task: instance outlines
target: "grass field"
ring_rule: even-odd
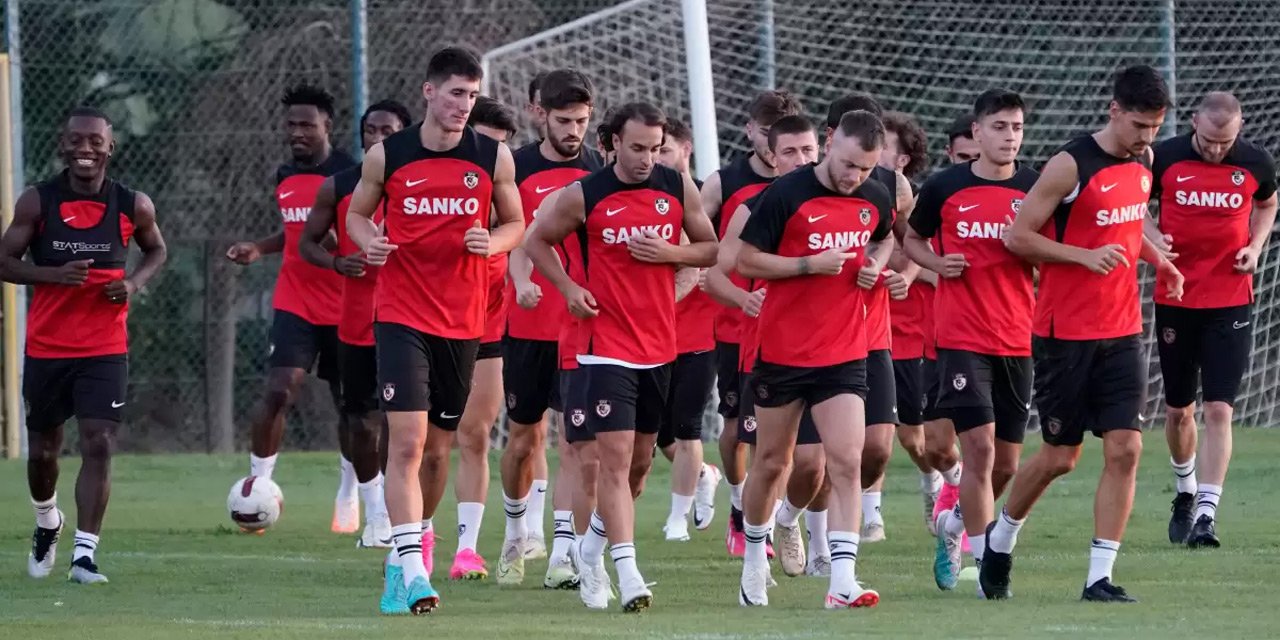
[[[922,525],[916,477],[899,450],[892,467],[884,509],[889,540],[862,548],[859,575],[884,597],[879,608],[853,612],[822,611],[825,579],[778,577],[769,609],[743,610],[735,602],[740,563],[725,556],[721,534],[728,501],[723,488],[715,525],[686,544],[666,544],[659,533],[668,505],[666,461],[658,460],[638,516],[640,568],[654,582],[655,607],[638,616],[584,610],[575,593],[540,589],[545,561],[530,562],[524,588],[500,588],[491,582],[460,584],[438,581],[444,605],[430,617],[387,619],[376,615],[380,553],[353,548],[353,539],[327,532],[337,471],[333,454],[284,454],[276,476],[286,495],[286,512],[278,526],[262,538],[232,532],[223,508],[227,488],[248,466],[243,456],[124,456],[116,462],[113,498],[98,557],[112,583],[101,587],[74,586],[62,580],[71,549],[71,527],[62,537],[56,574],[37,583],[24,575],[31,525],[23,462],[0,462],[0,500],[7,515],[0,523],[0,627],[3,638],[143,639],[148,638],[323,638],[382,637],[567,638],[845,638],[854,634],[909,637],[1142,637],[1235,638],[1272,636],[1280,621],[1276,596],[1280,563],[1280,504],[1273,497],[1280,480],[1280,431],[1239,430],[1235,461],[1220,513],[1224,549],[1194,553],[1167,544],[1165,531],[1172,485],[1162,437],[1148,436],[1134,517],[1117,565],[1118,582],[1143,601],[1133,606],[1078,603],[1091,534],[1091,501],[1100,461],[1100,443],[1090,439],[1079,470],[1053,488],[1022,533],[1014,574],[1015,600],[979,602],[970,581],[951,594],[934,588],[930,571],[932,541]],[[502,531],[501,499],[495,480],[480,549],[495,567]],[[436,520],[441,537],[436,562],[447,567],[453,550],[455,514],[450,497]],[[62,503],[73,523],[74,459],[63,468]]]

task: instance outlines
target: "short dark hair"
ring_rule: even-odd
[[[1132,112],[1149,112],[1167,109],[1172,105],[1167,84],[1161,75],[1149,65],[1134,65],[1122,69],[1115,75],[1113,87],[1113,98],[1122,110]]]
[[[692,142],[692,132],[689,126],[683,121],[676,119],[670,119],[667,124],[666,133],[667,137],[685,142]]]
[[[531,79],[528,88],[528,99],[529,103],[535,103],[536,100],[543,81],[549,72],[547,71],[540,71]]]
[[[611,107],[606,109],[599,124],[596,129],[597,138],[599,146],[605,149],[606,153],[614,151],[612,143],[612,135],[614,132],[611,128],[614,118],[617,112],[616,108]]]
[[[863,110],[856,110],[844,114],[838,124],[839,130],[842,135],[855,138],[859,141],[861,148],[865,151],[871,151],[883,145],[885,128],[881,120],[876,114]]]
[[[515,136],[519,128],[515,110],[506,104],[487,96],[478,96],[468,118],[468,126],[482,125],[508,132],[509,136]]]
[[[762,126],[769,127],[781,118],[790,115],[802,114],[804,110],[803,106],[795,96],[784,90],[766,90],[757,95],[748,106],[747,110],[751,120]]]
[[[971,113],[965,113],[956,117],[947,128],[948,141],[948,145],[952,144],[958,138],[962,137],[973,140],[972,126],[976,121],[975,116]]]
[[[975,119],[980,119],[1003,111],[1016,109],[1025,112],[1026,105],[1023,99],[1018,93],[1002,88],[993,88],[985,91],[975,100],[973,112]]]
[[[903,169],[903,174],[910,178],[923,172],[928,167],[928,143],[927,134],[917,120],[908,114],[895,111],[885,112],[882,118],[882,122],[886,131],[892,131],[896,135],[900,151],[909,157],[909,162]]]
[[[812,121],[806,117],[801,115],[789,115],[779,119],[770,127],[768,138],[768,146],[771,151],[775,149],[777,144],[778,138],[783,135],[787,135],[802,134],[808,132],[814,132],[816,135],[816,129]]]
[[[428,63],[426,72],[427,80],[433,84],[441,84],[453,76],[460,76],[470,80],[479,80],[483,78],[483,68],[477,56],[468,49],[460,47],[446,47],[433,54]]]
[[[641,122],[646,126],[657,126],[662,128],[664,135],[668,130],[669,124],[666,114],[661,108],[646,102],[632,102],[620,106],[611,116],[607,122],[609,136],[620,135],[626,123],[633,120]]]
[[[412,122],[412,117],[407,107],[403,104],[393,99],[387,99],[375,103],[369,106],[361,117],[360,126],[362,131],[370,114],[377,112],[384,112],[389,113],[397,117],[405,128],[409,127]]]
[[[594,88],[589,78],[580,71],[573,69],[557,69],[546,74],[539,85],[540,95],[539,104],[545,110],[562,109],[574,104],[585,104],[591,107],[594,103]]]
[[[287,88],[280,103],[288,107],[302,105],[312,106],[332,119],[335,114],[335,99],[333,95],[321,87],[309,84],[304,82]]]
[[[93,118],[103,120],[108,127],[112,127],[113,123],[109,116],[101,110],[95,107],[84,105],[71,108],[63,119],[64,125],[68,123],[73,118],[78,117]]]
[[[883,108],[877,100],[868,94],[864,93],[852,93],[837,99],[831,103],[828,110],[826,124],[827,128],[834,130],[840,123],[844,114],[859,110],[866,111],[878,117],[883,114]]]

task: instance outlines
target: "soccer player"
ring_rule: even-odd
[[[581,577],[581,597],[590,608],[606,608],[610,585],[602,560],[606,535],[619,577],[622,607],[629,612],[649,607],[653,597],[637,567],[634,539],[634,504],[647,474],[670,384],[671,364],[676,358],[675,268],[711,266],[716,253],[715,231],[701,208],[693,180],[656,162],[665,135],[666,115],[648,103],[630,103],[619,108],[609,125],[618,161],[566,188],[551,211],[546,211],[524,246],[536,268],[563,293],[570,312],[582,319],[585,347],[578,359],[586,373],[587,425],[594,435],[599,456],[598,507],[575,558]],[[576,231],[581,247],[585,287],[570,279],[552,248]],[[688,236],[690,244],[680,244],[680,229]]]
[[[981,150],[973,135],[972,129],[975,119],[972,113],[965,113],[956,117],[947,129],[948,142],[945,151],[949,161],[953,164],[962,164],[978,159]]]
[[[389,426],[386,498],[395,546],[389,554],[380,609],[384,614],[423,613],[433,610],[440,599],[428,578],[422,552],[424,533],[447,483],[449,454],[467,398],[479,342],[483,334],[489,281],[488,257],[509,251],[518,243],[524,228],[514,176],[514,165],[508,147],[465,126],[477,97],[483,72],[476,55],[465,49],[449,46],[431,56],[422,92],[428,108],[422,123],[391,136],[369,151],[349,211],[347,230],[371,264],[384,265],[379,275],[380,291],[396,293],[375,297],[375,340],[378,351],[378,380]],[[371,218],[381,198],[386,197],[385,236]],[[423,483],[419,482],[419,466],[428,466]],[[497,226],[490,232],[490,211],[496,214]]]
[[[935,581],[941,590],[955,589],[961,564],[961,536],[967,531],[975,561],[981,564],[986,525],[994,519],[994,503],[1016,471],[1028,420],[1032,380],[1031,329],[1034,300],[1031,265],[1007,251],[1002,240],[1009,219],[1015,215],[1039,174],[1015,161],[1023,140],[1025,105],[1020,95],[1000,88],[983,91],[974,104],[974,138],[980,149],[979,159],[936,172],[922,187],[904,244],[908,258],[941,276],[937,291],[937,315],[949,319],[937,327],[938,369],[940,384],[939,411],[950,424],[934,434],[952,448],[957,435],[966,466],[960,482],[959,503],[953,511],[942,511],[936,518],[937,545],[934,566]],[[943,255],[935,253],[930,241],[936,237]]]
[[[506,324],[504,382],[507,391],[508,441],[501,462],[506,528],[498,581],[518,585],[524,577],[524,555],[530,543],[545,547],[541,508],[531,508],[531,499],[544,497],[548,483],[534,477],[536,462],[545,457],[548,409],[560,411],[557,339],[568,314],[558,292],[541,274],[535,273],[525,251],[517,248],[510,261],[509,317]],[[546,198],[574,180],[602,167],[604,162],[584,144],[594,104],[594,86],[582,72],[569,69],[559,69],[545,74],[540,81],[540,106],[546,137],[513,153],[525,222],[531,227]],[[561,589],[576,582],[568,548],[572,540],[571,512],[577,465],[568,453],[562,463],[568,465],[556,485],[553,547],[544,586]]]
[[[980,572],[980,587],[987,598],[1009,598],[1009,580],[1017,534],[1030,510],[1055,478],[1071,471],[1078,460],[1085,431],[1091,431],[1103,440],[1104,465],[1095,500],[1095,521],[1088,576],[1081,596],[1085,601],[1134,602],[1133,598],[1111,581],[1112,569],[1132,506],[1141,442],[1138,416],[1143,401],[1147,365],[1140,342],[1142,328],[1137,271],[1138,257],[1156,264],[1166,292],[1180,299],[1183,276],[1142,233],[1151,191],[1151,146],[1171,102],[1166,84],[1154,69],[1141,65],[1122,69],[1115,78],[1108,123],[1101,131],[1070,140],[1050,161],[1024,200],[1005,241],[1010,251],[1040,266],[1040,278],[1032,330],[1037,339],[1033,348],[1035,396],[1045,443],[1018,471],[1001,515],[988,526]]]
[[[1219,547],[1214,521],[1231,454],[1233,406],[1252,346],[1253,273],[1275,222],[1277,206],[1275,162],[1267,151],[1239,137],[1243,115],[1239,101],[1230,93],[1216,92],[1205,95],[1192,119],[1193,131],[1155,145],[1152,197],[1159,205],[1159,230],[1176,242],[1178,268],[1186,274],[1185,292],[1180,300],[1161,294],[1163,281],[1157,284],[1156,307],[1157,336],[1167,407],[1166,434],[1177,486],[1169,527],[1169,541],[1197,547]],[[1197,387],[1202,387],[1206,429],[1197,484],[1197,429],[1194,416]]]
[[[824,161],[781,177],[762,194],[743,230],[737,269],[744,277],[770,280],[759,321],[759,354],[752,381],[758,423],[757,446],[744,497],[746,546],[739,598],[743,606],[766,606],[769,575],[764,545],[778,483],[790,461],[803,408],[809,407],[824,449],[833,492],[830,519],[831,580],[825,603],[826,608],[874,607],[880,596],[858,584],[854,568],[858,544],[862,445],[865,434],[863,397],[867,392],[864,292],[876,284],[891,251],[893,195],[882,183],[869,179],[883,144],[883,126],[874,114],[858,110],[841,116]]]
[[[528,88],[528,101],[525,106],[524,110],[526,118],[535,131],[537,140],[541,140],[546,137],[545,118],[545,113],[541,106],[540,93],[540,85],[549,72],[543,71],[536,74],[530,81]]]
[[[761,192],[776,176],[776,169],[768,152],[768,132],[773,123],[784,116],[801,114],[804,108],[795,97],[786,91],[768,90],[759,94],[747,108],[748,120],[745,131],[752,152],[735,160],[707,178],[701,190],[702,208],[711,216],[719,238],[723,238],[728,222],[737,207],[751,197]],[[717,382],[719,402],[718,410],[725,422],[718,444],[720,450],[724,477],[730,489],[731,512],[726,531],[726,548],[731,555],[740,556],[746,547],[741,526],[742,490],[746,472],[746,447],[737,442],[741,381],[738,375],[740,323],[744,320],[741,310],[746,294],[743,281],[737,281],[737,289],[742,292],[733,305],[721,310],[716,319],[714,331],[717,344]]]
[[[299,240],[322,181],[356,164],[348,154],[331,146],[330,139],[334,109],[334,97],[322,88],[303,84],[288,89],[281,100],[286,109],[285,126],[293,160],[277,169],[275,199],[284,229],[258,240],[233,244],[225,255],[239,265],[249,265],[267,254],[284,253],[273,296],[273,320],[269,335],[270,347],[265,393],[252,418],[250,475],[272,479],[287,412],[297,397],[304,376],[318,365],[317,376],[328,383],[338,416],[341,477],[330,530],[341,533],[353,533],[359,529],[358,481],[352,464],[347,421],[340,402],[338,325],[340,321],[343,275],[334,269],[319,267],[304,260],[298,250]]]
[[[360,177],[360,166],[356,165],[323,180],[299,238],[298,250],[302,258],[316,266],[343,274],[341,313],[338,326],[342,404],[349,442],[343,446],[350,454],[359,489],[359,495],[365,506],[365,527],[357,546],[389,548],[391,544],[390,524],[385,507],[381,463],[385,458],[386,444],[382,437],[383,417],[377,406],[376,357],[373,341],[373,301],[378,269],[366,264],[363,255],[351,240],[345,227],[351,196]],[[393,99],[372,104],[361,117],[362,145],[366,152],[374,145],[411,124],[411,117],[406,107]],[[334,254],[323,246],[331,231],[336,232],[338,253]],[[376,222],[382,222],[383,214],[381,206],[375,213]]]
[[[0,240],[0,280],[32,286],[31,302],[28,313],[23,388],[27,419],[28,456],[27,478],[36,521],[27,568],[31,578],[47,578],[55,565],[56,547],[66,520],[57,503],[57,483],[66,420],[75,416],[82,462],[76,484],[75,499],[78,519],[68,580],[83,584],[107,583],[96,562],[95,554],[110,493],[111,454],[126,402],[127,380],[127,315],[129,299],[145,286],[165,262],[166,250],[151,198],[106,176],[115,145],[111,122],[105,114],[91,107],[72,109],[64,121],[56,152],[66,167],[61,173],[24,191],[16,202],[13,219]],[[144,256],[131,275],[124,273],[130,241],[134,240]]]

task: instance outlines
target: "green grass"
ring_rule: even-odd
[[[899,451],[890,474],[884,508],[889,540],[862,548],[859,575],[882,594],[882,605],[872,610],[830,613],[821,609],[826,580],[784,577],[775,566],[780,585],[771,592],[769,609],[741,610],[735,601],[740,563],[725,556],[721,535],[727,503],[721,506],[714,527],[685,544],[665,544],[659,531],[668,505],[667,463],[660,458],[639,508],[639,562],[646,579],[657,582],[654,608],[639,616],[585,611],[574,593],[545,591],[539,587],[545,561],[530,562],[525,587],[510,589],[493,584],[436,582],[444,600],[441,609],[427,618],[383,618],[376,615],[381,553],[353,548],[353,539],[328,533],[336,471],[334,454],[284,454],[277,473],[288,504],[280,524],[263,538],[232,533],[224,508],[226,490],[248,465],[243,456],[125,456],[116,462],[114,491],[98,558],[112,583],[89,588],[61,581],[71,550],[71,527],[64,533],[55,575],[37,582],[24,575],[31,523],[22,462],[0,462],[0,493],[7,516],[0,523],[0,629],[4,638],[142,639],[147,638],[344,638],[361,637],[586,638],[846,638],[854,634],[909,637],[1264,637],[1280,625],[1276,594],[1280,564],[1280,508],[1272,493],[1280,483],[1280,431],[1239,430],[1233,468],[1220,513],[1223,550],[1192,552],[1167,544],[1165,531],[1173,484],[1161,436],[1148,437],[1134,516],[1117,565],[1118,581],[1143,601],[1137,605],[1090,605],[1077,602],[1087,566],[1093,494],[1100,462],[1100,443],[1090,439],[1078,470],[1052,488],[1021,534],[1014,574],[1015,600],[985,603],[974,598],[974,583],[962,583],[957,592],[939,593],[930,572],[932,542],[922,526],[916,476]],[[495,566],[503,526],[500,495],[494,482],[480,548]],[[456,513],[450,500],[439,512],[437,566],[449,566]],[[65,461],[61,505],[74,522],[72,494],[77,461]]]

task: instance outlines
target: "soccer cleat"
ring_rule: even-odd
[[[725,541],[727,550],[730,555],[734,557],[742,557],[745,552],[745,538],[742,512],[736,508],[731,507],[730,517],[727,525]]]
[[[1081,600],[1095,602],[1107,602],[1134,603],[1139,602],[1134,598],[1129,596],[1123,588],[1113,585],[1109,578],[1102,578],[1093,584],[1085,587],[1082,593]]]
[[[509,586],[518,585],[522,583],[525,571],[525,559],[524,555],[525,541],[509,539],[504,541],[502,551],[499,562],[497,580],[498,584]]]
[[[421,552],[424,568],[429,578],[433,571],[433,555],[435,543],[435,535],[434,528],[423,533],[421,541]]]
[[[56,547],[65,523],[64,514],[58,509],[59,525],[55,528],[44,528],[37,526],[32,535],[32,548],[28,558],[28,574],[34,578],[45,578],[52,572],[56,558]]]
[[[1182,544],[1187,543],[1193,527],[1193,512],[1195,497],[1193,493],[1178,493],[1172,501],[1170,521],[1168,527],[1169,542],[1176,544]]]
[[[940,590],[949,591],[955,588],[958,580],[962,562],[960,536],[956,535],[949,535],[946,530],[947,521],[953,516],[951,511],[941,511],[935,524],[937,532],[933,570],[936,584]]]
[[[722,478],[722,474],[716,465],[704,463],[696,485],[693,515],[694,526],[698,530],[704,530],[710,527],[715,515],[714,501],[717,487]]]
[[[805,550],[802,536],[799,526],[788,527],[779,524],[774,528],[777,535],[778,549],[780,553],[780,563],[785,575],[792,577],[798,576],[804,573],[806,563]]]
[[[68,581],[83,584],[104,584],[108,582],[107,577],[100,572],[98,567],[95,562],[85,555],[74,560],[71,565],[68,575]]]
[[[450,571],[450,580],[482,580],[488,577],[488,573],[485,561],[478,553],[471,549],[464,549],[455,555]]]
[[[959,496],[959,489],[958,485],[951,485],[944,483],[934,503],[932,515],[936,525],[936,519],[939,512],[946,511],[951,511],[958,502]]]
[[[356,544],[357,548],[390,548],[393,546],[389,520],[384,516],[371,521],[367,521],[361,535]]]
[[[526,541],[523,548],[523,557],[526,559],[542,559],[547,557],[547,549],[544,537],[531,535]]]
[[[1188,547],[1193,549],[1202,548],[1220,548],[1220,542],[1216,534],[1215,520],[1206,514],[1199,517],[1196,521],[1187,539],[1187,543]]]
[[[331,531],[335,533],[348,534],[359,531],[360,509],[358,496],[349,498],[339,498],[335,500],[334,509],[331,525]]]
[[[651,607],[653,595],[651,591],[645,583],[641,580],[633,584],[623,583],[619,584],[621,595],[620,600],[622,611],[634,613],[642,611]]]
[[[979,568],[979,587],[987,599],[1006,599],[1012,596],[1010,588],[1011,579],[1010,577],[1013,560],[1011,553],[999,553],[992,550],[990,545],[991,533],[997,523],[993,522],[986,527],[986,545],[982,562]]]
[[[771,532],[766,538],[766,557],[771,560],[775,558],[776,552],[773,543],[773,537]],[[745,540],[745,533],[744,535],[744,542]]]
[[[761,607],[768,606],[768,596],[767,589],[771,580],[769,565],[765,563],[754,567],[752,563],[744,562],[740,583],[739,600],[740,605],[746,607]]]
[[[384,565],[384,591],[380,599],[379,606],[380,613],[384,615],[408,615],[410,611],[406,598],[406,592],[403,580],[403,568],[396,566]]]
[[[873,521],[864,524],[860,534],[861,543],[871,543],[885,540],[885,528],[883,522]]]
[[[577,540],[571,546],[572,560],[579,570],[579,595],[585,606],[592,609],[607,609],[612,587],[601,557],[596,563],[589,563],[583,558],[581,548],[581,541]]]
[[[937,534],[935,527],[935,506],[939,497],[940,491],[938,492],[922,492],[924,507],[924,517],[927,528],[931,536]]]
[[[409,611],[414,615],[421,615],[431,613],[439,606],[439,594],[432,586],[428,580],[421,578],[416,578],[406,587],[405,598]]]
[[[805,575],[810,576],[830,577],[831,573],[831,560],[829,556],[817,555],[810,558],[805,569]]]
[[[543,586],[548,589],[570,590],[579,588],[579,577],[575,569],[571,555],[556,559],[552,559],[549,563]]]
[[[669,521],[663,526],[663,531],[665,535],[665,540],[673,542],[685,542],[690,540],[687,521]]]
[[[874,607],[879,603],[880,597],[876,591],[862,588],[859,584],[855,582],[853,588],[836,593],[829,591],[826,597],[824,605],[826,609],[845,609]]]

